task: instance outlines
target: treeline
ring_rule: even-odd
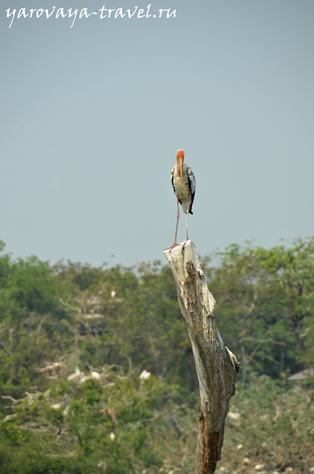
[[[191,472],[196,438],[195,430],[191,433],[191,415],[196,409],[198,387],[193,358],[185,324],[180,312],[173,277],[169,268],[160,262],[144,263],[134,267],[95,267],[85,264],[61,261],[53,266],[34,257],[13,260],[1,242],[0,269],[0,389],[1,393],[0,458],[0,472],[57,472],[88,472],[127,473],[149,468],[152,472],[169,469],[179,446],[186,451],[179,472]],[[241,364],[239,377],[244,384],[262,377],[283,381],[292,373],[313,365],[314,351],[314,238],[296,239],[289,247],[280,246],[267,250],[250,244],[229,246],[224,252],[201,259],[210,289],[217,301],[216,322],[225,344],[234,352]],[[48,458],[39,456],[42,449],[50,451]],[[104,448],[107,453],[102,465],[101,458]],[[174,443],[167,441],[170,432]],[[159,451],[154,443],[158,439]]]
[[[0,260],[1,363],[1,385],[7,390],[25,390],[30,384],[43,384],[37,370],[48,361],[66,360],[70,370],[77,365],[83,368],[100,367],[106,364],[116,364],[127,370],[130,365],[150,371],[158,377],[181,385],[193,390],[197,388],[193,358],[185,324],[179,309],[174,281],[169,267],[158,262],[141,264],[133,268],[118,266],[109,268],[69,262],[60,262],[53,266],[34,257],[12,260],[10,255],[5,254],[3,242]],[[240,359],[243,382],[249,380],[251,372],[276,378],[287,376],[313,363],[314,321],[314,238],[296,240],[291,247],[280,246],[268,250],[249,244],[244,246],[232,245],[223,252],[203,259],[202,264],[207,276],[209,287],[217,302],[216,317],[218,327],[225,343]]]

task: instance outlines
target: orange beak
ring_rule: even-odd
[[[183,184],[183,169],[184,151],[180,149],[177,152],[176,156],[177,160],[177,163],[179,167],[180,177],[180,181],[181,187]]]

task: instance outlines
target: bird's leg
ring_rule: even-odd
[[[185,246],[188,241],[190,241],[194,247],[195,247],[194,243],[189,239],[188,234],[188,228],[189,216],[190,206],[189,206],[186,219],[186,239],[184,243],[183,242],[183,247]]]
[[[180,215],[179,206],[179,200],[177,196],[177,208],[176,223],[175,234],[174,238],[174,242],[171,247],[172,248],[173,248],[179,244],[177,244],[177,240],[178,224]]]
[[[178,226],[180,214],[179,205],[179,200],[177,196],[177,209],[176,222],[175,235],[174,240],[174,244],[177,244],[177,238]]]
[[[186,216],[186,241],[190,240],[188,238],[188,228],[189,212],[189,208],[188,208]]]

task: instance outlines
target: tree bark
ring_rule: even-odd
[[[177,286],[178,298],[182,314],[185,318],[194,356],[200,391],[199,418],[199,428],[195,474],[211,474],[215,472],[217,462],[221,459],[221,451],[223,443],[225,420],[229,407],[229,400],[235,392],[235,381],[239,366],[236,358],[224,344],[216,326],[213,312],[215,305],[215,301],[207,286],[205,275],[200,266],[198,257],[194,250],[192,241],[188,241],[171,249],[165,249],[164,253],[170,264]]]

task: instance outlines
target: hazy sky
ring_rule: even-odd
[[[204,256],[231,243],[254,239],[257,245],[268,247],[280,244],[282,238],[288,243],[296,237],[314,235],[314,4],[313,0],[217,0],[213,1],[157,0],[135,0],[1,0],[0,23],[1,72],[0,125],[0,237],[14,258],[35,255],[53,263],[62,258],[98,265],[102,263],[132,265],[142,261],[160,259],[167,264],[161,250],[172,245],[175,223],[176,203],[169,177],[178,147],[185,149],[186,161],[195,173],[197,184],[193,215],[190,219],[190,235],[199,254]],[[185,215],[180,215],[179,242],[185,237]],[[62,18],[60,8],[78,10],[75,16]],[[158,18],[160,8],[175,12],[176,16]],[[99,10],[104,5],[113,12],[101,19]],[[29,9],[36,9],[31,19]]]

